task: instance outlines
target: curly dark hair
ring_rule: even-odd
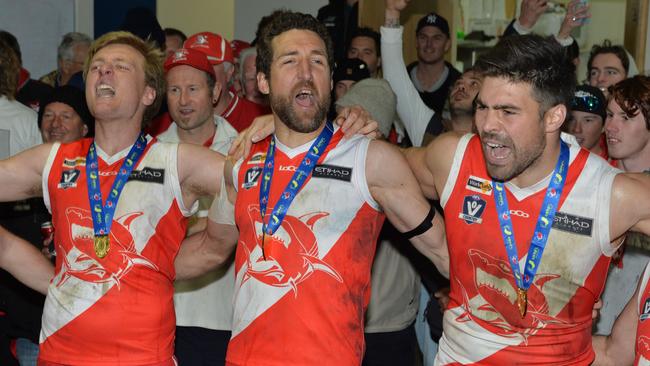
[[[514,82],[523,82],[531,85],[534,97],[540,105],[540,117],[549,109],[560,104],[568,106],[576,86],[576,79],[575,68],[567,54],[567,50],[552,38],[532,35],[515,35],[504,38],[492,49],[480,56],[474,67],[475,71],[485,77],[502,77]]]
[[[287,31],[295,29],[311,31],[315,33],[324,41],[326,48],[328,63],[329,68],[334,64],[333,56],[332,43],[326,28],[317,19],[310,15],[286,10],[277,10],[269,16],[268,22],[261,27],[257,41],[257,52],[256,65],[257,71],[262,73],[268,78],[270,78],[270,72],[273,55],[272,40],[277,36]]]
[[[368,27],[360,27],[352,34],[345,50],[349,50],[353,39],[359,37],[365,37],[369,38],[373,40],[375,45],[375,49],[378,57],[381,57],[381,34],[376,31]]]
[[[628,116],[635,116],[639,113],[642,113],[645,120],[647,130],[650,130],[650,77],[641,75],[636,76],[621,81],[609,87],[608,90],[611,100],[613,99]]]
[[[612,45],[610,40],[606,40],[600,45],[594,45],[591,50],[587,66],[587,79],[589,79],[593,61],[596,56],[602,54],[614,54],[620,60],[625,72],[626,76],[629,71],[629,59],[626,51],[624,47],[620,45]]]

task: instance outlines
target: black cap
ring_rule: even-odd
[[[427,26],[433,26],[438,28],[443,33],[448,37],[450,36],[449,26],[447,20],[443,17],[433,12],[431,12],[419,20],[417,24],[416,30],[416,34],[420,32],[421,29]]]
[[[359,81],[370,77],[370,73],[367,66],[365,62],[356,58],[352,59],[344,59],[336,63],[333,75],[333,82],[336,83],[342,80],[346,80]]]
[[[51,94],[48,95],[40,101],[40,105],[38,115],[38,125],[40,130],[44,112],[47,105],[53,103],[57,102],[65,104],[74,109],[81,119],[84,124],[88,127],[88,132],[87,136],[93,136],[94,126],[94,118],[89,111],[86,101],[84,92],[73,86],[66,85],[60,87],[54,88]]]
[[[601,116],[604,122],[606,118],[606,99],[601,90],[595,87],[587,85],[581,85],[576,88],[570,106],[571,110],[585,112],[595,114]]]

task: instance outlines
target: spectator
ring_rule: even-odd
[[[329,0],[329,4],[320,8],[317,14],[317,18],[326,28],[332,40],[334,47],[334,59],[339,60],[345,57],[346,47],[350,43],[351,35],[355,33],[358,25],[358,0]]]
[[[257,71],[255,63],[256,63],[257,52],[255,47],[251,47],[243,50],[240,54],[240,70],[239,79],[242,86],[242,95],[248,100],[260,105],[267,106],[268,104],[268,98],[260,92],[257,83]]]
[[[375,31],[367,27],[357,28],[357,31],[353,34],[347,50],[347,58],[358,58],[365,62],[368,67],[370,74],[370,76],[374,78],[379,77],[379,72],[381,68],[380,34]]]
[[[92,40],[85,34],[77,32],[71,32],[64,35],[57,49],[57,69],[41,77],[39,80],[40,81],[54,87],[66,85],[74,74],[82,71],[87,55],[90,44]]]
[[[580,146],[608,160],[607,147],[603,131],[606,115],[606,99],[600,89],[587,85],[582,85],[577,87],[570,104],[570,115],[567,121],[566,130],[570,133],[575,136]]]
[[[167,56],[171,55],[175,51],[183,47],[183,43],[186,41],[187,37],[183,32],[175,28],[164,28],[165,38],[165,51]]]

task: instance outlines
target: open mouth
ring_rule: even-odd
[[[309,89],[302,89],[296,94],[295,99],[297,104],[302,107],[307,108],[313,107],[315,105],[313,92]]]
[[[96,89],[96,93],[97,97],[111,97],[115,95],[115,90],[112,86],[105,84],[101,83]]]
[[[491,162],[497,162],[502,161],[506,159],[510,156],[511,152],[511,148],[501,144],[493,142],[485,142],[484,144],[487,157]]]

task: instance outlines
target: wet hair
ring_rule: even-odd
[[[370,38],[374,41],[376,53],[378,57],[381,57],[381,37],[379,33],[372,29],[368,27],[359,27],[352,35],[348,44],[345,50],[349,50],[353,39],[359,37],[365,37]]]
[[[145,81],[146,85],[154,89],[156,93],[154,102],[145,109],[143,117],[143,127],[147,125],[158,112],[164,97],[165,89],[165,82],[163,70],[163,53],[153,41],[145,41],[131,33],[123,31],[108,32],[96,40],[92,43],[84,69],[84,80],[86,79],[91,61],[96,54],[103,48],[110,45],[126,45],[131,47],[141,54],[144,58],[144,63],[143,67],[145,75]]]
[[[18,42],[15,36],[11,33],[4,30],[0,30],[0,40],[2,40],[12,49],[20,64],[22,65],[22,55],[20,47]]]
[[[484,77],[500,77],[516,83],[528,83],[532,88],[533,96],[540,105],[540,118],[549,109],[560,104],[568,106],[573,95],[576,83],[575,67],[567,56],[566,49],[552,38],[535,35],[514,35],[502,39],[496,46],[482,55],[477,61],[474,67],[475,71]]]
[[[645,120],[647,130],[650,130],[650,77],[641,75],[638,75],[621,81],[609,87],[608,90],[611,100],[614,100],[628,116],[635,116],[639,113],[642,113]]]
[[[57,56],[59,60],[72,61],[74,58],[74,47],[78,44],[85,44],[89,46],[92,41],[90,37],[85,34],[77,32],[69,32],[63,36],[62,40],[57,49]]]
[[[316,33],[323,41],[325,45],[327,55],[328,65],[331,68],[334,63],[333,58],[332,42],[326,29],[318,20],[311,15],[285,10],[277,10],[271,14],[268,23],[265,24],[260,31],[260,35],[257,41],[257,54],[256,63],[257,73],[261,72],[268,78],[270,78],[270,72],[273,55],[272,40],[276,37],[287,31],[294,30],[307,30]]]
[[[13,49],[7,42],[0,38],[0,96],[4,96],[9,100],[14,100],[18,83],[18,79],[20,70],[20,64],[18,58]]]
[[[587,79],[589,79],[593,61],[597,55],[604,54],[614,54],[620,61],[624,69],[626,77],[629,70],[629,59],[626,51],[624,47],[620,45],[612,45],[610,40],[606,40],[600,45],[594,45],[591,50],[587,65]]]

